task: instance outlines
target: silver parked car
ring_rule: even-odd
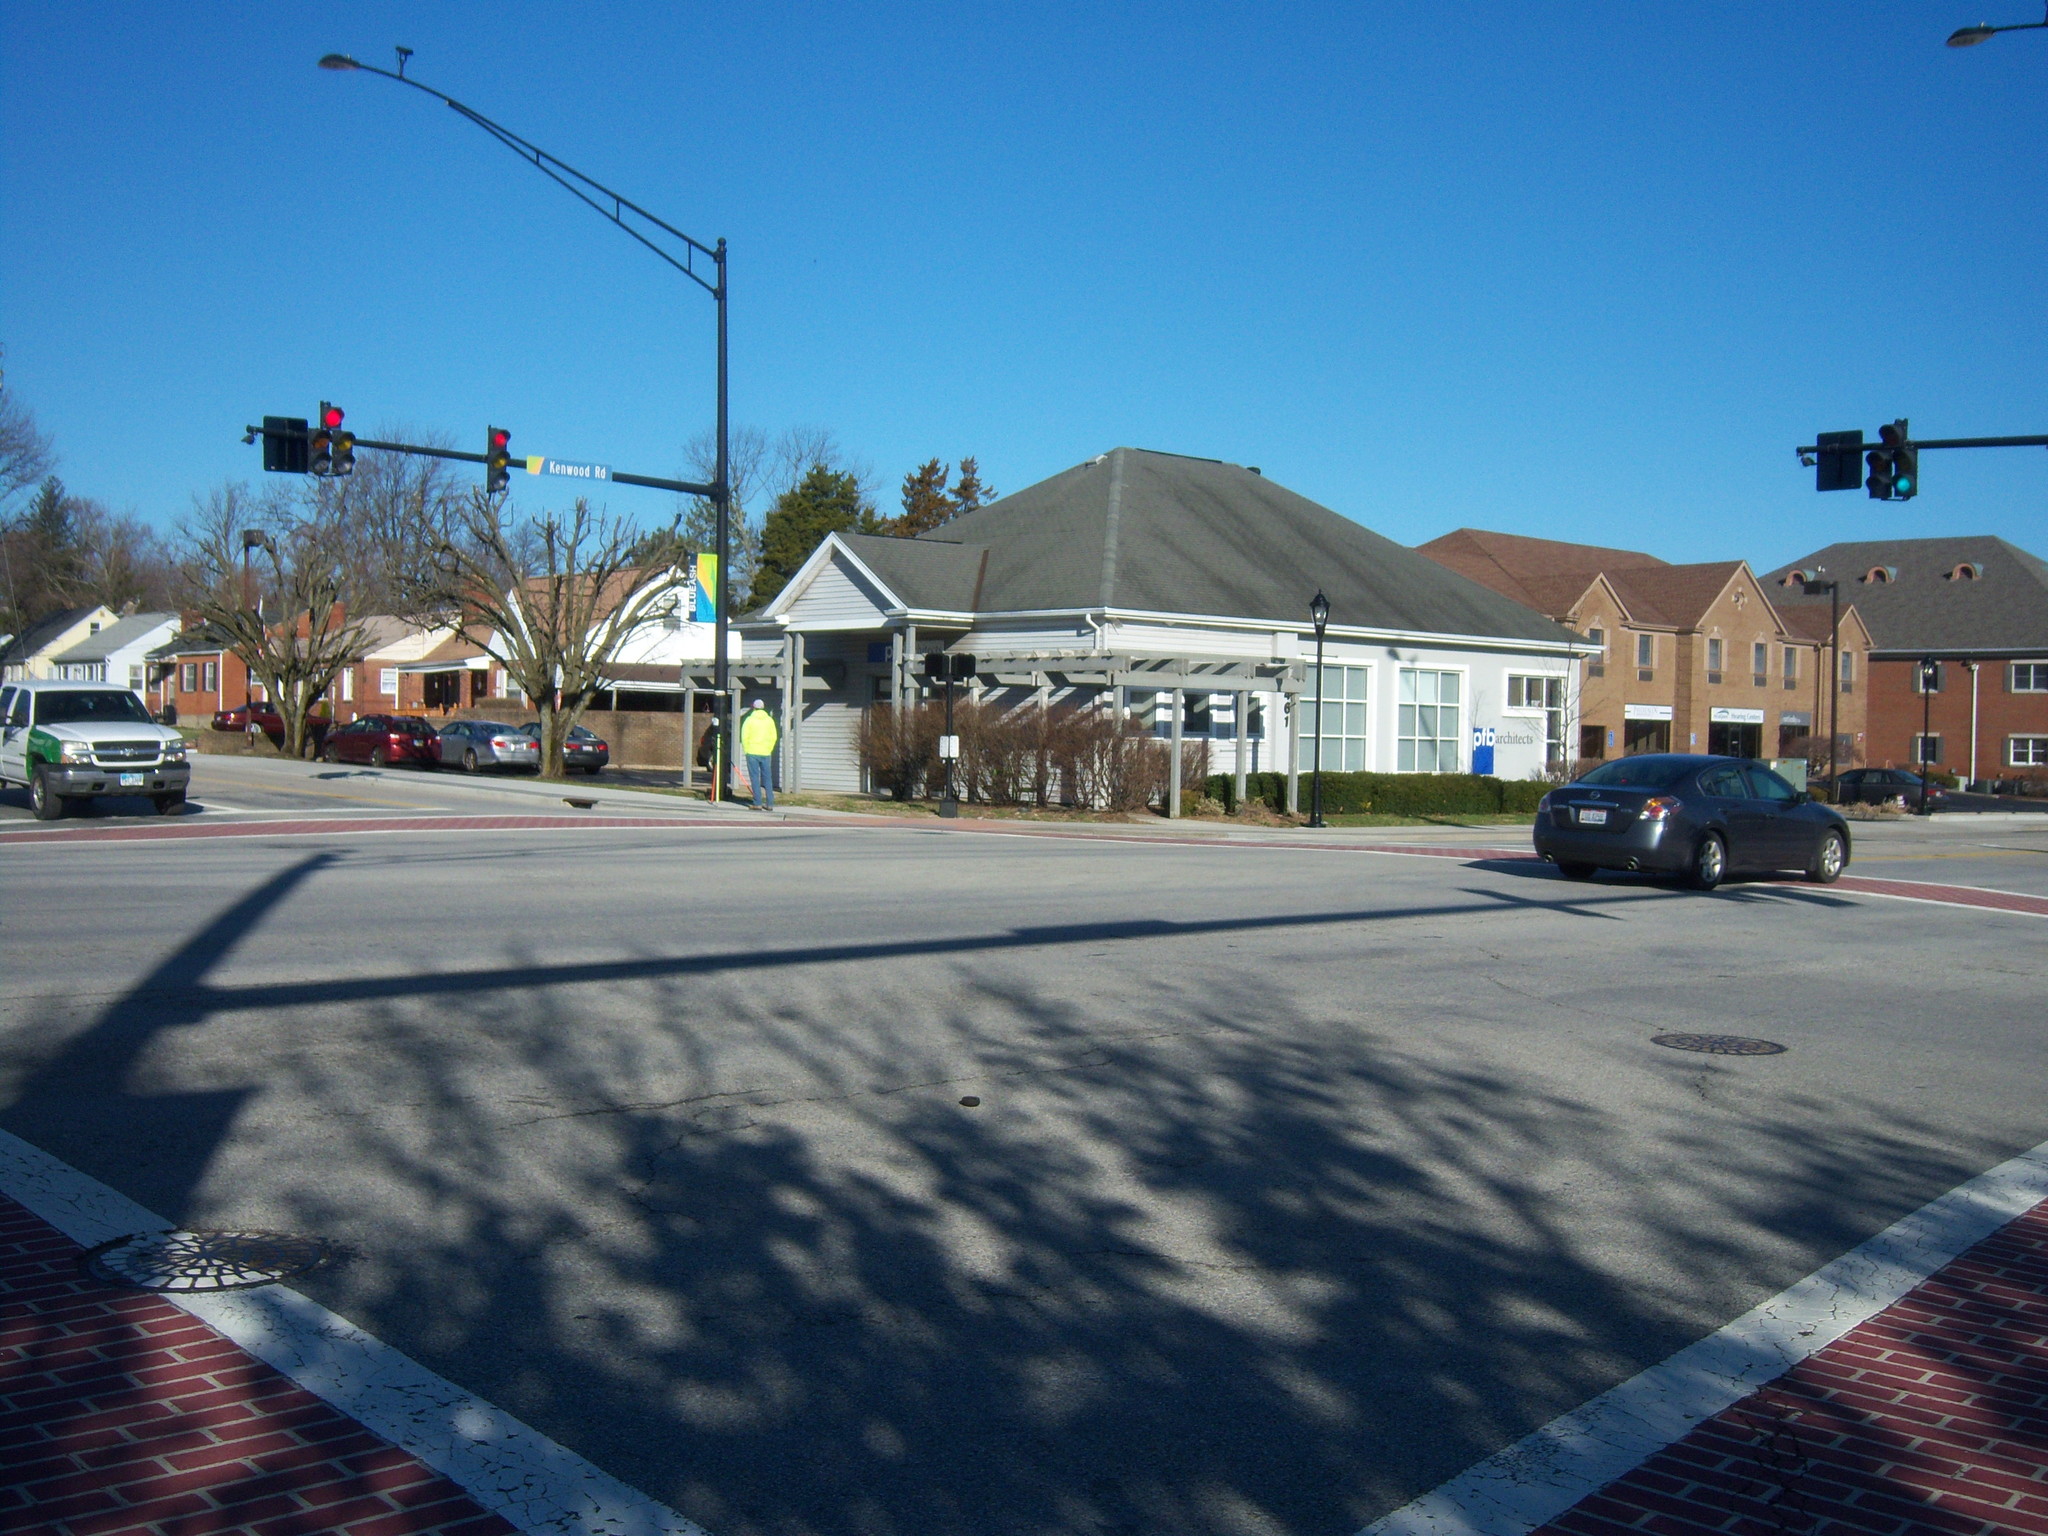
[[[439,759],[443,766],[458,766],[467,772],[476,773],[488,768],[537,768],[539,760],[539,743],[516,727],[500,722],[476,720],[455,720],[441,726],[438,739]]]

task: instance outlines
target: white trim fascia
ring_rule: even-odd
[[[1027,619],[1072,619],[1084,623],[1123,620],[1269,633],[1289,630],[1312,636],[1312,625],[1296,622],[1171,612],[1091,607],[1082,609],[961,611],[915,609],[900,605],[885,610],[885,617],[905,622],[951,625],[978,630],[993,621]],[[1579,641],[1552,642],[1505,637],[1331,625],[1325,636],[1374,642],[1467,646],[1566,657],[1600,654],[1602,648]],[[895,595],[842,544],[840,549],[887,594]],[[770,610],[750,622],[765,625],[780,617]],[[800,569],[789,585],[793,588],[805,572]],[[829,544],[837,535],[826,536]]]

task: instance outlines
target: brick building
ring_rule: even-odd
[[[1842,764],[1855,763],[1864,732],[1864,695],[1858,685],[1871,640],[1853,603],[1844,602],[1841,621],[1842,692],[1837,701],[1828,689],[1828,622],[1824,606],[1817,631],[1808,614],[1786,615],[1743,560],[1674,566],[1645,553],[1462,528],[1420,547],[1421,553],[1580,632],[1599,649],[1583,662],[1579,713],[1569,735],[1579,761],[1650,751],[1700,751],[1761,758],[1824,755],[1831,711],[1839,706],[1837,757]]]
[[[1826,611],[1827,596],[1805,592],[1805,581],[1818,577],[1839,579],[1844,603],[1853,598],[1875,638],[1870,663],[1869,762],[1908,768],[1920,759],[1969,780],[2048,783],[2048,562],[1994,536],[1848,542],[1831,545],[1764,577],[1780,609],[1788,614]],[[1923,694],[1917,680],[1922,659],[1935,661],[1932,691]]]

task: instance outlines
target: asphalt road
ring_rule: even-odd
[[[186,1224],[283,1227],[339,1240],[352,1257],[305,1285],[317,1298],[724,1536],[1348,1532],[1738,1314],[1962,1179],[2046,1139],[2043,919],[1752,881],[1703,897],[1632,879],[1569,885],[1538,865],[1337,851],[1021,836],[695,812],[674,801],[675,826],[14,844],[0,828],[0,1124]],[[203,777],[200,819],[417,812],[509,802],[427,774],[322,779],[310,765],[241,763]],[[1856,871],[2042,891],[2048,837],[2008,823],[1955,833],[1940,826],[1872,831]],[[1697,1057],[1651,1044],[1664,1031],[1741,1033],[1787,1044],[1777,1057]]]

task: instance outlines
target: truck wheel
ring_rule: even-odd
[[[51,784],[49,770],[44,766],[38,766],[33,773],[30,786],[30,796],[33,815],[40,820],[54,820],[64,816],[66,808],[64,799]]]
[[[157,794],[152,797],[157,813],[161,815],[181,814],[187,797],[182,790]]]

